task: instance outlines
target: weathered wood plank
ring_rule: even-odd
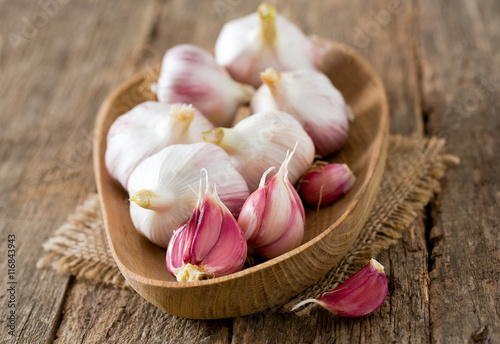
[[[100,285],[92,285],[84,281],[76,280],[70,288],[63,310],[63,317],[57,333],[57,343],[75,342],[96,343],[94,342],[143,343],[197,343],[228,342],[231,320],[213,321],[196,321],[180,318],[163,313],[132,291],[122,291]],[[129,25],[133,25],[139,20],[149,28],[138,39],[131,42],[124,58],[116,67],[120,73],[113,74],[113,68],[105,67],[96,68],[92,73],[99,74],[110,74],[114,83],[149,64],[156,62],[155,52],[163,52],[170,46],[184,41],[172,43],[169,35],[179,36],[185,41],[183,34],[193,32],[193,26],[188,22],[194,20],[194,16],[181,7],[179,2],[168,3],[152,1],[147,5],[148,9],[143,17],[127,22],[116,21],[117,29],[122,30],[123,37],[130,33]],[[206,6],[205,10],[199,8],[196,13],[213,13],[214,20],[219,17],[215,11],[210,12],[212,4],[207,2],[204,6],[192,3],[193,8]],[[97,105],[107,94],[110,89],[95,89]],[[201,35],[196,42],[202,46],[208,36]],[[106,47],[101,47],[103,54],[109,53]],[[195,32],[204,33],[203,29]],[[93,121],[95,114],[91,114]]]
[[[292,342],[303,343],[329,343],[333,342],[344,343],[423,343],[427,342],[429,337],[427,256],[426,254],[425,227],[421,217],[405,233],[401,243],[380,255],[379,260],[385,267],[389,285],[389,293],[385,303],[376,313],[369,317],[360,319],[349,319],[337,317],[329,312],[319,308],[315,310],[306,318],[295,317],[290,315],[270,314],[263,312],[235,319],[233,330],[233,343],[259,343],[263,342],[274,343]]]
[[[227,343],[229,332],[228,322],[224,320],[203,321],[199,320],[182,319],[165,313],[146,301],[136,293],[128,290],[123,290],[109,286],[93,285],[86,283],[75,283],[70,290],[63,311],[63,320],[54,343],[136,343],[153,344],[176,343]]]
[[[439,2],[420,0],[419,4],[420,42],[423,67],[423,91],[429,131],[447,138],[449,151],[461,158],[461,166],[448,173],[443,192],[439,196],[433,218],[434,227],[430,237],[433,243],[430,297],[431,337],[433,342],[500,342],[500,257],[499,216],[500,212],[499,193],[500,178],[498,174],[500,143],[498,136],[500,129],[500,100],[498,93],[500,84],[499,63],[500,46],[498,24],[500,20],[499,2],[495,1],[462,1],[458,2],[446,1]]]
[[[379,259],[386,268],[390,289],[388,297],[382,308],[375,314],[365,319],[353,320],[338,318],[322,310],[318,310],[305,319],[265,312],[235,319],[233,327],[233,343],[282,342],[288,341],[309,343],[316,342],[368,342],[372,343],[403,342],[425,343],[429,341],[428,283],[426,235],[425,220],[421,217],[405,233],[402,242],[382,254]],[[413,4],[408,1],[376,1],[369,4],[359,2],[339,1],[311,5],[304,1],[290,3],[278,2],[279,9],[307,32],[334,39],[343,42],[366,58],[380,75],[386,87],[391,111],[391,132],[396,133],[422,135],[423,129],[418,71],[418,62],[413,38],[417,27]]]
[[[43,254],[41,245],[87,195],[94,187],[91,159],[91,147],[93,123],[98,106],[107,93],[133,72],[132,68],[126,69],[135,49],[148,39],[156,14],[156,3],[132,2],[116,4],[90,1],[82,2],[52,1],[50,9],[42,6],[40,2],[1,1],[0,6],[1,43],[0,48],[0,64],[2,107],[0,114],[0,195],[0,226],[2,252],[6,253],[8,234],[15,234],[17,247],[16,256],[16,337],[7,334],[7,306],[2,308],[0,342],[38,343],[52,340],[59,325],[62,304],[70,278],[49,270],[37,270],[35,264]],[[0,277],[3,288],[0,296],[7,305],[7,273]]]

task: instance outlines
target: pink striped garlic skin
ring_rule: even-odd
[[[288,180],[288,165],[293,154],[288,154],[278,173],[265,182],[266,176],[273,168],[268,169],[263,175],[258,189],[252,193],[242,207],[238,220],[247,240],[248,245],[264,258],[271,259],[287,252],[301,245],[304,233],[305,217],[304,207],[297,193]]]
[[[315,206],[321,206],[331,204],[340,197],[350,191],[354,184],[356,179],[352,172],[346,164],[329,164],[324,166],[320,166],[313,170],[307,173],[301,181],[300,190],[300,196],[305,203]]]
[[[269,67],[272,67],[280,71],[286,71],[306,68],[315,69],[318,64],[319,56],[317,48],[311,41],[294,23],[277,13],[276,8],[266,3],[262,3],[258,8],[257,12],[244,17],[233,20],[225,24],[218,37],[215,47],[215,57],[218,64],[225,67],[235,80],[252,85],[257,88],[262,84],[259,74]]]
[[[214,185],[213,194],[208,185],[208,176],[207,179],[207,186],[204,197],[200,196],[190,219],[175,232],[168,246],[166,257],[167,270],[180,281],[193,281],[230,274],[241,270],[247,256],[247,246],[244,234],[237,222],[225,205],[220,201]]]
[[[349,129],[348,115],[350,115],[350,109],[347,105],[342,95],[325,75],[315,70],[304,69],[280,73],[272,68],[268,68],[261,76],[264,83],[256,92],[251,103],[252,111],[257,112],[275,110],[284,111],[297,119],[314,142],[316,153],[322,156],[328,156],[339,150],[347,140]]]
[[[199,47],[188,44],[182,44],[169,49],[163,59],[156,90],[159,102],[172,103],[178,102],[192,104],[198,109],[213,123],[218,126],[230,126],[239,106],[249,102],[255,90],[249,85],[241,84],[231,79],[229,73],[222,67],[218,66],[210,53]]]
[[[388,283],[384,271],[384,267],[373,258],[368,264],[331,292],[323,293],[319,299],[308,299],[301,302],[295,306],[292,310],[297,309],[304,305],[311,303],[315,303],[332,312],[342,317],[355,318],[367,316],[371,314],[381,307],[388,293]]]

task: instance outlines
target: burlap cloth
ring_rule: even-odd
[[[322,293],[332,290],[362,267],[379,251],[386,248],[401,238],[403,232],[415,219],[418,213],[431,199],[440,186],[439,180],[443,175],[447,165],[459,163],[457,158],[444,153],[444,140],[435,138],[424,139],[390,136],[388,158],[381,186],[369,218],[360,235],[346,256],[318,282],[284,304],[273,309],[286,312],[298,302],[308,298],[319,298]],[[38,267],[49,265],[61,273],[70,273],[80,278],[95,282],[102,282],[122,288],[130,288],[117,267],[108,246],[99,201],[97,194],[91,194],[85,202],[78,206],[68,219],[42,247],[49,253],[38,262]],[[309,305],[298,311],[298,315],[308,314],[313,305]]]

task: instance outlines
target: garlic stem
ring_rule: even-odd
[[[276,37],[276,27],[275,22],[276,12],[276,8],[266,3],[262,3],[258,8],[258,12],[260,19],[261,26],[260,27],[263,40],[270,45],[274,44]]]
[[[260,74],[261,76],[262,81],[272,90],[281,79],[281,74],[276,70],[270,67]]]
[[[169,112],[169,116],[166,116],[163,121],[163,125],[157,126],[158,130],[164,130],[168,131],[173,129],[170,128],[175,128],[175,134],[181,137],[185,137],[188,133],[191,124],[194,118],[195,110],[192,105],[180,104],[173,104]]]
[[[137,192],[128,200],[135,203],[143,208],[149,208],[152,197],[153,198],[159,197],[151,191],[149,190],[141,190]]]
[[[194,117],[195,110],[193,106],[191,105],[182,104],[182,105],[178,104],[174,104],[171,108],[169,113],[173,117],[179,120],[180,121],[187,122],[187,127],[189,127],[189,125]]]
[[[137,192],[128,200],[135,203],[139,206],[145,209],[157,210],[164,209],[168,208],[171,202],[163,198],[161,198],[150,190],[145,189],[137,191]]]
[[[229,128],[224,128],[220,127],[212,130],[203,132],[202,135],[202,141],[212,143],[217,145],[224,149],[228,154],[230,154],[238,151],[239,144],[242,140],[233,129]]]

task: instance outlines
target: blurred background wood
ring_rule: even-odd
[[[342,42],[357,51],[371,63],[385,84],[391,108],[391,132],[409,135],[437,135],[448,139],[448,150],[462,159],[461,165],[447,173],[442,190],[433,203],[406,232],[401,242],[377,257],[386,268],[390,287],[388,298],[379,311],[365,319],[339,319],[319,309],[305,319],[263,312],[245,317],[215,321],[192,321],[164,314],[134,293],[86,283],[48,270],[36,270],[35,263],[42,254],[42,244],[94,187],[91,158],[92,127],[99,104],[112,89],[138,71],[156,62],[170,46],[188,41],[211,50],[221,27],[226,21],[253,12],[260,2],[237,0],[155,0],[110,2],[54,0],[36,2],[0,0],[0,196],[0,225],[2,252],[6,252],[7,234],[15,234],[17,245],[17,336],[13,339],[6,331],[7,273],[1,275],[2,301],[0,343],[74,343],[164,343],[355,342],[394,343],[500,342],[500,241],[499,237],[500,178],[497,172],[500,162],[499,75],[500,57],[500,3],[496,0],[468,1],[389,0],[359,1],[269,1],[306,32]]]

